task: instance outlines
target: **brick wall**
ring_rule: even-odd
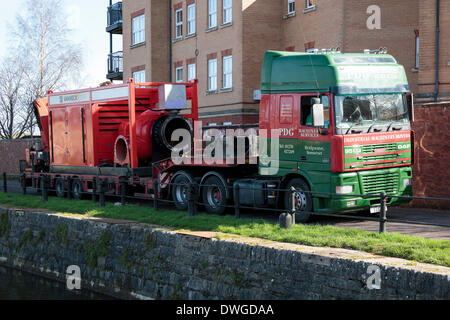
[[[420,3],[420,54],[419,77],[419,91],[420,95],[416,98],[420,98],[424,101],[430,100],[433,96],[435,88],[436,57],[436,36],[435,32],[436,24],[436,0],[422,0]],[[440,9],[439,62],[439,81],[440,85],[439,92],[439,99],[449,101],[450,99],[450,7],[450,0],[440,0]]]
[[[0,173],[5,172],[12,174],[19,174],[19,160],[25,160],[25,149],[31,147],[34,143],[38,143],[42,141],[39,139],[28,139],[24,140],[0,140]]]
[[[413,184],[414,196],[437,197],[443,197],[450,198],[450,194],[448,186],[450,179],[450,171],[448,167],[450,154],[450,103],[444,104],[432,104],[416,107],[415,112],[415,121],[413,124],[413,129],[415,133],[415,156],[416,160],[413,169]],[[427,207],[450,208],[449,202],[415,200],[411,205],[418,207]]]

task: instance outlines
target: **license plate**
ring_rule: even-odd
[[[370,213],[379,213],[381,210],[381,206],[372,206],[374,207],[370,207]]]

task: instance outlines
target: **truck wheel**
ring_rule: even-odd
[[[302,179],[297,178],[290,181],[287,186],[286,189],[290,190],[292,186],[296,189],[295,195],[296,203],[296,207],[295,222],[305,223],[309,220],[311,215],[308,213],[312,211],[312,198],[309,192],[310,190],[306,182]],[[284,209],[290,212],[292,207],[291,204],[291,191],[286,191],[284,198]]]
[[[202,197],[205,208],[208,213],[213,214],[221,215],[225,213],[227,203],[226,194],[226,187],[219,178],[215,176],[211,176],[206,179],[204,183],[204,187],[202,187]]]
[[[64,180],[61,178],[57,178],[55,182],[55,184],[56,196],[60,198],[64,198],[65,196],[65,187]]]
[[[188,207],[187,196],[189,180],[185,175],[180,175],[175,178],[173,187],[172,188],[172,198],[177,209],[182,210],[186,210]]]
[[[72,192],[73,198],[77,200],[82,199],[83,195],[83,186],[80,179],[76,178],[72,180]]]

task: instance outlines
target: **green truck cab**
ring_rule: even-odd
[[[296,209],[306,213],[296,215],[296,221],[305,221],[309,218],[308,211],[323,213],[366,210],[370,208],[373,213],[379,210],[381,192],[386,192],[388,206],[408,201],[397,196],[412,196],[411,182],[414,144],[410,121],[412,117],[412,98],[404,69],[391,55],[366,53],[356,54],[345,54],[338,52],[314,53],[303,53],[268,51],[265,55],[262,69],[259,135],[261,150],[258,166],[259,178],[273,179],[280,188],[289,189],[293,186],[296,190]],[[290,194],[279,195],[281,205],[288,209],[291,203]]]

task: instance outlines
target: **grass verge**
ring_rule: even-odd
[[[381,255],[400,258],[450,267],[450,241],[421,238],[392,233],[381,234],[372,232],[328,226],[312,225],[294,225],[290,230],[282,229],[276,224],[259,219],[236,219],[232,216],[199,215],[189,218],[186,212],[182,212],[167,210],[154,211],[153,208],[135,205],[115,206],[111,203],[107,203],[105,208],[99,208],[97,204],[90,201],[74,201],[50,197],[47,203],[42,202],[41,198],[36,196],[0,193],[0,204],[23,208],[40,209],[47,209],[54,212],[79,214],[90,217],[131,220],[168,227],[196,231],[211,231],[228,233],[276,241],[323,247],[331,247],[353,249]]]

